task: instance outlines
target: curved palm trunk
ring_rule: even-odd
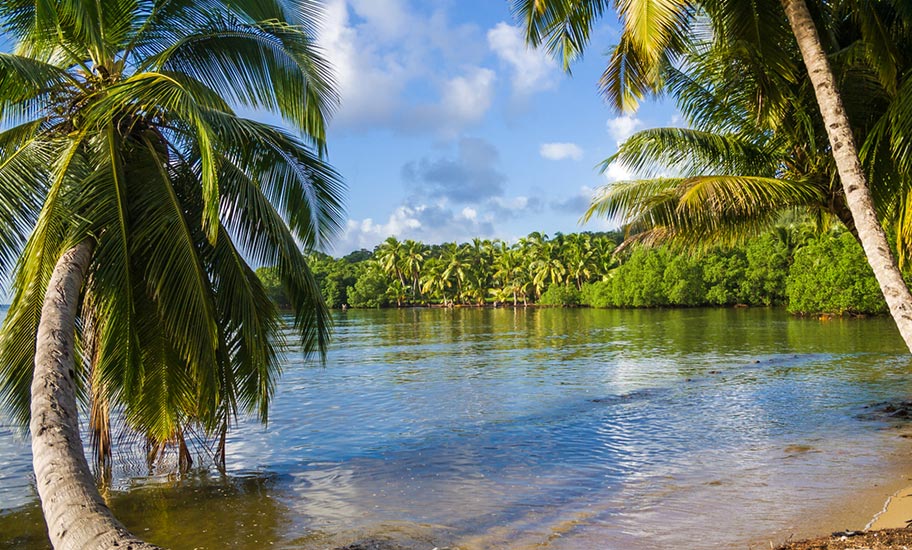
[[[33,463],[38,491],[51,542],[56,550],[122,549],[145,550],[158,548],[135,538],[113,515],[100,495],[86,460],[80,436],[74,379],[74,354],[75,324],[81,286],[92,255],[92,244],[85,240],[65,253],[56,264],[44,300],[38,332],[32,388],[30,433],[32,442]]]
[[[860,162],[851,127],[835,83],[835,79],[821,44],[815,25],[804,0],[781,0],[798,44],[816,94],[846,198],[847,205],[852,215],[859,239],[888,305],[891,314],[908,348],[912,351],[912,296],[901,275],[883,229],[877,218],[870,190]]]

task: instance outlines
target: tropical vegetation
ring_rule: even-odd
[[[513,243],[476,239],[468,243],[433,245],[391,237],[371,251],[361,250],[338,259],[315,252],[307,259],[328,306],[358,308],[433,306],[583,306],[605,308],[783,306],[795,314],[885,314],[886,306],[863,252],[850,232],[839,226],[821,233],[810,223],[776,227],[743,244],[708,246],[697,254],[662,245],[651,247],[634,244],[619,249],[614,245],[624,237],[621,233],[556,234],[553,238],[536,232]],[[280,305],[288,303],[270,267],[257,270],[270,296]],[[398,276],[409,271],[408,285]]]
[[[342,180],[324,161],[326,120],[337,102],[326,64],[313,43],[319,7],[311,3],[274,0],[90,0],[34,2],[14,0],[0,4],[0,24],[14,51],[0,54],[0,270],[12,273],[13,300],[0,333],[0,400],[11,416],[30,427],[37,484],[51,541],[56,548],[146,547],[113,518],[97,490],[80,443],[77,398],[90,413],[89,424],[98,462],[105,463],[111,453],[113,416],[146,441],[150,462],[173,448],[182,468],[190,465],[186,435],[192,431],[215,441],[216,463],[224,463],[226,433],[239,415],[252,413],[265,422],[278,375],[283,319],[248,263],[273,265],[293,314],[297,343],[306,352],[324,352],[330,328],[325,305],[302,252],[321,245],[340,227]],[[271,112],[284,122],[281,128],[242,116],[236,109]]]

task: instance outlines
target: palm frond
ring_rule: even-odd
[[[51,64],[25,56],[7,53],[0,53],[0,119],[6,127],[28,123],[43,118],[47,115],[45,111],[54,94],[67,87],[79,88],[80,84],[65,71]]]
[[[534,46],[545,44],[550,53],[561,60],[564,69],[569,71],[571,64],[580,57],[590,38],[594,24],[611,6],[611,2],[604,0],[597,0],[584,2],[573,0],[514,0],[512,4],[514,15],[525,22],[526,36],[528,42]]]
[[[619,182],[600,188],[583,219],[588,220],[594,215],[604,216],[618,221],[624,225],[629,236],[635,240],[652,244],[666,243],[676,245],[700,246],[741,241],[762,231],[779,217],[784,208],[812,208],[820,202],[820,191],[815,186],[799,182],[757,177],[737,176],[701,176],[685,178],[665,178]]]
[[[322,248],[340,231],[345,218],[342,202],[345,186],[340,176],[322,160],[313,154],[295,137],[280,129],[265,124],[219,112],[210,112],[205,115],[208,124],[219,138],[218,149],[260,186],[267,199],[277,208],[305,249]],[[229,220],[233,210],[223,210],[223,217],[231,227],[235,225]]]
[[[195,78],[231,101],[252,108],[259,108],[279,113],[286,121],[302,131],[322,153],[325,147],[325,124],[339,100],[332,89],[332,76],[327,64],[313,42],[313,36],[306,34],[299,28],[276,20],[247,23],[213,14],[204,26],[187,35],[164,51],[148,60],[148,67],[155,71],[182,73]]]
[[[34,134],[40,123],[31,123],[17,127],[11,128],[0,134],[0,218],[0,282],[5,279],[13,266],[39,216],[42,198],[47,191],[47,183],[51,178],[48,167],[52,165],[55,154],[60,147],[60,143],[42,139]]]
[[[52,181],[33,231],[16,265],[13,283],[13,299],[0,332],[0,397],[7,404],[13,418],[24,426],[28,425],[30,406],[30,390],[38,324],[45,292],[57,259],[71,245],[70,229],[66,222],[72,218],[74,213],[67,207],[68,199],[66,195],[73,192],[72,184],[87,173],[80,154],[80,148],[87,135],[83,134],[68,143],[59,156],[51,171]]]
[[[677,175],[692,175],[710,173],[739,173],[772,176],[778,157],[767,148],[753,141],[736,136],[705,131],[680,128],[656,128],[638,132],[626,140],[615,154],[601,163],[601,170],[606,170],[611,163],[618,162],[644,176],[656,176],[669,171]]]
[[[294,237],[280,214],[264,194],[257,182],[243,170],[229,162],[224,162],[221,177],[225,191],[225,198],[230,197],[232,201],[224,206],[234,214],[227,220],[226,226],[230,233],[236,236],[236,242],[247,257],[257,264],[275,266],[295,314],[295,328],[300,337],[300,343],[305,353],[319,352],[325,354],[331,323],[329,315],[314,277]]]

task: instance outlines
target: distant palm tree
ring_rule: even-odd
[[[440,259],[443,263],[445,271],[441,274],[445,279],[455,281],[456,285],[456,291],[454,297],[454,302],[461,302],[463,298],[463,289],[468,270],[471,266],[465,257],[465,251],[455,243],[444,243],[442,249]]]
[[[581,290],[583,283],[589,281],[595,272],[594,252],[591,238],[587,233],[566,235],[564,239],[564,247],[561,251],[562,262],[566,269],[567,279],[574,282],[577,290]]]
[[[407,251],[402,242],[398,241],[394,236],[390,236],[376,248],[375,257],[382,271],[390,277],[399,281],[403,287],[406,285],[404,274],[404,260]]]
[[[144,548],[111,515],[91,478],[78,433],[76,387],[86,387],[102,459],[109,451],[107,410],[122,407],[127,425],[147,437],[156,448],[176,443],[184,466],[189,464],[183,429],[195,425],[220,438],[221,462],[229,423],[240,413],[254,412],[265,421],[278,374],[281,319],[247,261],[275,266],[293,309],[296,333],[305,352],[324,352],[329,334],[329,316],[301,250],[319,246],[338,230],[343,219],[340,178],[323,160],[326,118],[336,103],[326,64],[312,43],[319,9],[310,2],[287,3],[276,0],[52,0],[36,2],[17,0],[0,4],[0,19],[7,37],[15,41],[15,52],[0,57],[0,273],[14,269],[13,300],[0,334],[0,396],[14,416],[30,426],[37,484],[52,544],[57,548]],[[231,106],[275,112],[294,132],[240,117]]]
[[[440,297],[444,306],[450,306],[447,290],[453,286],[450,278],[447,264],[439,258],[432,258],[425,263],[422,279],[421,277],[421,291],[433,298]]]
[[[407,240],[403,242],[404,254],[402,259],[403,271],[408,277],[412,295],[415,299],[420,299],[421,290],[419,281],[420,279],[422,266],[425,259],[424,249],[424,245],[419,242],[412,240]]]
[[[523,271],[523,260],[518,249],[512,249],[505,243],[501,242],[494,255],[493,274],[493,278],[500,282],[501,287],[499,290],[504,291],[510,295],[514,306],[518,305],[518,294],[520,290]]]

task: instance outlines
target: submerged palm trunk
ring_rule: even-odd
[[[835,79],[820,41],[815,25],[804,0],[782,0],[790,25],[795,36],[816,94],[846,198],[847,205],[853,218],[859,239],[888,305],[891,314],[908,348],[912,351],[912,296],[902,277],[884,231],[877,218],[870,190],[861,164],[849,121],[836,86]]]
[[[124,549],[145,550],[157,548],[136,538],[115,518],[100,495],[88,466],[79,432],[75,385],[75,322],[81,286],[92,255],[92,243],[84,241],[65,253],[56,264],[44,300],[38,332],[32,388],[30,432],[32,441],[33,464],[38,491],[51,542],[56,550]]]

